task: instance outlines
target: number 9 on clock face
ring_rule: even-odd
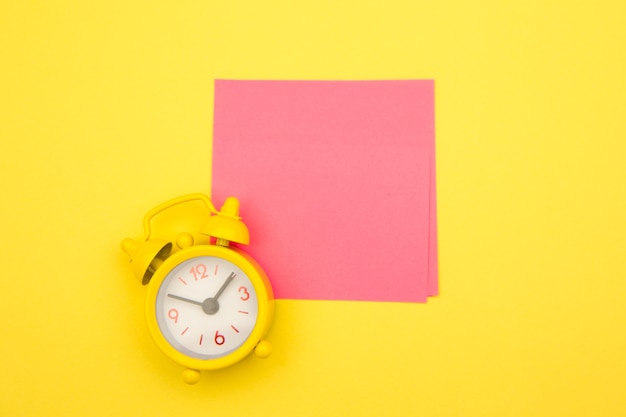
[[[174,349],[187,356],[203,360],[223,357],[239,348],[249,337],[256,325],[258,314],[258,298],[254,287],[249,277],[237,266],[228,260],[213,256],[197,256],[180,263],[165,276],[158,290],[155,307],[157,324],[164,338]]]

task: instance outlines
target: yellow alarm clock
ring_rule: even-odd
[[[270,282],[262,268],[250,255],[229,243],[249,244],[249,231],[239,216],[239,201],[232,196],[227,199],[219,212],[205,194],[192,194],[170,200],[152,209],[144,218],[144,241],[139,241],[127,238],[122,241],[122,248],[129,256],[134,273],[147,288],[146,314],[149,331],[158,347],[174,361],[184,366],[183,380],[191,385],[199,381],[201,370],[215,370],[235,364],[253,352],[263,358],[270,355],[272,348],[270,343],[264,339],[271,325],[274,307],[273,291]],[[186,232],[179,233],[174,242],[151,238],[151,220],[158,214],[174,206],[191,201],[202,201],[210,213],[198,233],[208,238],[205,243],[195,245],[192,233]]]

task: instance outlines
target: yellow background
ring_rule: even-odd
[[[136,415],[423,416],[626,416],[626,2],[616,1],[314,1],[5,1],[0,4],[0,216],[2,275],[0,282],[0,416]],[[196,387],[181,383],[181,368],[164,357],[149,338],[143,315],[145,289],[133,280],[118,244],[122,237],[141,235],[141,218],[147,210],[172,196],[210,190],[213,79],[368,79],[433,78],[436,82],[437,165],[441,296],[424,304],[279,301],[270,338],[276,351],[266,362],[252,357],[235,367],[205,376]]]

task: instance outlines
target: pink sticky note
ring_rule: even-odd
[[[251,231],[251,245],[245,249],[263,265],[270,278],[277,298],[422,302],[437,292],[435,195],[434,188],[434,124],[433,81],[243,81],[217,80],[215,88],[215,105],[212,197],[217,204],[231,194],[241,201],[241,215]]]

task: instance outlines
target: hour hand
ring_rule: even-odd
[[[230,283],[236,276],[235,272],[231,272],[231,273],[227,278],[218,291],[213,298],[213,299],[217,301],[218,299]]]

